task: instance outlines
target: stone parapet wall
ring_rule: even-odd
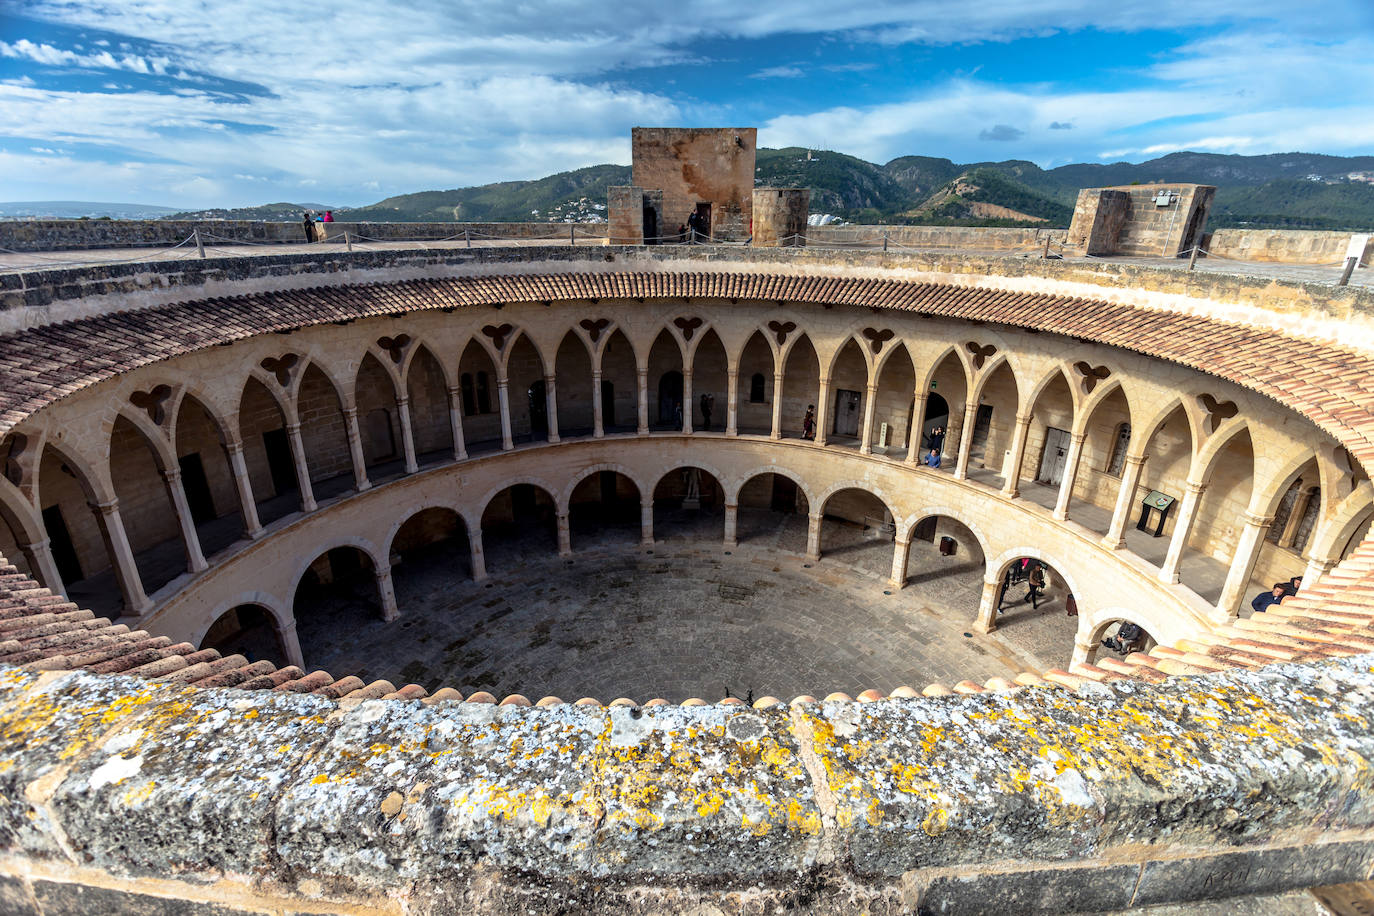
[[[1058,247],[1067,235],[1066,229],[999,228],[948,226],[865,225],[831,226],[805,228],[807,244],[812,246],[847,245],[881,246],[885,237],[891,246],[924,249],[949,249],[973,252],[1024,252],[1041,251],[1047,238]]]
[[[1204,247],[1209,255],[1240,260],[1340,266],[1343,262],[1354,234],[1347,232],[1251,229],[1220,229],[1210,234]],[[1360,264],[1368,267],[1374,261],[1374,245],[1366,242]],[[1366,235],[1367,240],[1374,237]]]
[[[169,247],[186,241],[198,230],[207,244],[222,241],[270,244],[308,242],[302,222],[268,222],[237,220],[34,220],[30,221],[0,221],[0,249],[22,252],[67,251],[105,248]],[[490,222],[482,223],[421,223],[341,222],[313,224],[327,234],[328,239],[342,242],[344,231],[356,239],[399,240],[429,240],[463,238],[466,231],[475,240],[485,238],[567,240],[570,224],[581,238],[606,238],[606,224],[586,224]]]
[[[1374,858],[1374,794],[1366,777],[1374,748],[1364,717],[1374,689],[1370,655],[1338,661],[1180,678],[1156,685],[1122,682],[972,696],[802,703],[764,707],[502,707],[474,702],[340,701],[308,695],[180,688],[121,676],[5,670],[0,674],[0,823],[6,846],[0,890],[9,912],[74,913],[177,900],[180,912],[515,913],[562,910],[641,914],[712,906],[738,912],[798,908],[817,913],[1056,913],[1098,911],[1368,879]]]

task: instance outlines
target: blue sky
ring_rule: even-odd
[[[973,161],[1027,159],[1046,167],[1073,162],[1138,161],[1181,149],[1246,154],[1295,151],[1374,155],[1374,0],[978,0],[873,0],[855,5],[816,0],[748,5],[732,0],[681,0],[674,3],[453,0],[334,0],[304,5],[235,0],[10,0],[0,8],[0,200],[103,200],[191,207],[248,205],[283,200],[357,206],[397,193],[526,178],[602,162],[628,163],[632,125],[759,126],[761,145],[830,148],[881,163],[907,153]]]

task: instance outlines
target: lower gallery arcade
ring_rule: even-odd
[[[732,643],[746,659],[769,634],[793,633],[796,656],[776,659],[777,670],[795,672],[827,647],[853,662],[850,681],[700,682],[699,692],[753,692],[884,689],[941,675],[921,668],[940,654],[900,641],[863,661],[898,621],[930,617],[929,636],[1043,668],[1096,658],[1102,639],[1127,620],[1167,643],[1250,612],[1250,597],[1281,579],[1322,576],[1364,538],[1374,511],[1374,487],[1336,442],[1305,419],[1235,384],[1128,351],[1014,328],[883,310],[675,297],[553,300],[327,323],[192,352],[105,380],[34,413],[5,436],[1,553],[75,602],[161,636],[292,664],[367,658],[367,647],[339,648],[337,634],[354,628],[392,646],[415,640],[441,618],[455,635],[422,664],[396,648],[393,671],[370,665],[370,675],[498,692],[524,689],[502,671],[536,671],[540,647],[582,638],[584,662],[632,671],[701,638],[683,665],[718,656]],[[685,621],[702,596],[672,614],[686,629],[666,648],[643,609],[704,587],[712,615]],[[1028,558],[1046,567],[1046,605],[1021,607],[1022,585],[1007,585]],[[614,670],[597,682],[550,682],[549,691],[613,690]],[[645,681],[644,690],[687,691],[691,680]],[[810,594],[829,611],[806,618],[795,596]],[[596,653],[597,625],[616,653]],[[1151,493],[1164,495],[1167,511],[1144,506]],[[488,649],[468,647],[477,628]],[[679,584],[659,594],[653,580]]]

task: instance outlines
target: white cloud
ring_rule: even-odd
[[[793,66],[776,66],[763,69],[751,74],[750,79],[799,78],[805,76],[805,72],[800,68]]]

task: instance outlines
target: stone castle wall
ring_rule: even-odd
[[[633,186],[645,189],[661,189],[663,193],[662,218],[666,236],[675,233],[679,225],[684,225],[699,201],[712,204],[710,234],[715,241],[739,241],[749,237],[752,220],[752,194],[754,186],[757,130],[753,128],[632,128]]]

